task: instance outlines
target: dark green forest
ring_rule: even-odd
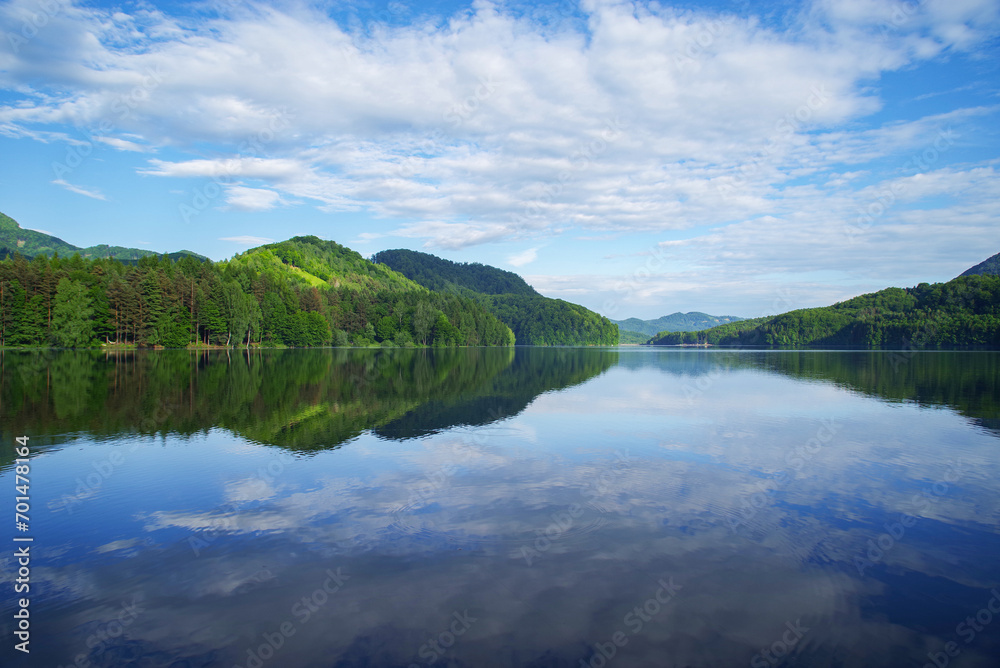
[[[30,260],[17,254],[0,261],[0,346],[49,346],[78,348],[107,344],[146,347],[265,345],[314,346],[513,345],[515,335],[477,301],[458,295],[432,292],[338,244],[315,237],[297,237],[288,241],[256,248],[220,263],[188,257],[146,256],[131,264],[112,259],[37,255]]]
[[[985,274],[996,275],[1000,274],[1000,252],[963,272],[960,276],[980,275]]]
[[[557,299],[547,298],[539,294],[517,274],[479,263],[457,263],[425,253],[401,249],[380,252],[373,257],[374,261],[387,266],[429,289],[465,296],[481,304],[513,330],[517,344],[534,345],[617,345],[619,341],[618,327],[608,319],[581,306]]]
[[[440,258],[430,254],[404,249],[395,249],[378,252],[372,259],[377,263],[384,264],[414,281],[431,290],[450,292],[459,292],[464,289],[483,294],[514,294],[530,296],[541,296],[516,273],[477,263],[458,263]]]
[[[972,275],[960,277],[945,283],[924,283],[912,288],[891,288],[863,295],[828,307],[801,309],[779,315],[726,324],[700,332],[662,332],[649,341],[654,345],[671,345],[701,343],[725,346],[821,346],[876,348],[880,347],[907,348],[970,346],[1000,347],[1000,277],[992,275]]]

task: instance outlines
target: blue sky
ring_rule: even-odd
[[[1000,5],[994,0],[822,0],[792,3],[704,2],[405,3],[253,2],[129,3],[15,0],[0,5],[0,209],[28,228],[43,230],[80,246],[105,243],[170,251],[187,248],[219,260],[261,243],[306,233],[333,239],[368,255],[387,248],[413,248],[458,261],[478,261],[517,271],[544,294],[583,304],[612,318],[654,318],[680,309],[751,317],[838,301],[864,292],[950,278],[1000,250],[997,232],[1000,219]]]

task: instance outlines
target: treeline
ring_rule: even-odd
[[[36,256],[30,261],[17,255],[0,261],[0,346],[37,346],[82,347],[109,344],[175,348],[195,344],[212,346],[259,345],[311,346],[513,345],[511,330],[472,299],[430,292],[336,244],[313,237],[303,237],[253,250],[219,264],[190,258],[146,257],[131,265],[114,260]],[[329,255],[357,267],[355,272],[336,273],[337,267],[323,261]]]
[[[857,297],[828,307],[802,309],[775,316],[731,323],[700,332],[661,332],[649,342],[654,345],[674,345],[688,343],[703,343],[726,346],[842,346],[871,348],[884,347],[911,347],[1000,346],[1000,277],[991,275],[962,276],[946,283],[922,284],[912,288],[891,288]]]
[[[429,289],[443,291],[468,297],[482,304],[512,330],[518,344],[546,346],[557,345],[617,345],[619,341],[619,327],[606,318],[582,306],[540,295],[515,273],[476,263],[457,263],[425,253],[407,250],[391,250],[378,253],[373,258],[376,263],[387,266]]]

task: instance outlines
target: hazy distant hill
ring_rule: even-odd
[[[57,237],[33,230],[23,229],[15,220],[0,212],[0,259],[15,252],[29,258],[39,255],[51,256],[57,253],[64,258],[78,252],[85,259],[109,258],[125,261],[134,261],[144,257],[162,255],[155,251],[102,244],[84,248],[75,246]],[[190,251],[183,250],[168,254],[172,260],[187,256],[202,260],[208,259]]]
[[[714,316],[699,312],[693,312],[685,313],[677,312],[654,320],[642,320],[635,318],[630,318],[626,320],[612,321],[618,325],[620,330],[625,330],[647,335],[647,338],[663,331],[701,331],[718,325],[741,321],[744,318],[733,316]]]
[[[1000,275],[1000,252],[965,271],[959,276],[982,275]]]

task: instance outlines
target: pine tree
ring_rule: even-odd
[[[64,347],[83,347],[93,342],[93,329],[91,300],[84,285],[64,277],[58,283],[53,306],[51,336],[56,345]]]

